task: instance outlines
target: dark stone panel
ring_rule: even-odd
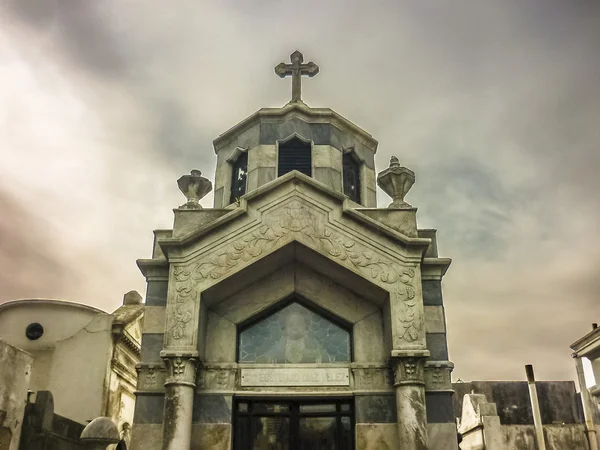
[[[442,306],[443,304],[441,281],[439,280],[423,280],[422,283],[423,297],[423,301],[425,306]]]
[[[446,333],[426,333],[426,338],[427,348],[430,352],[430,360],[439,361],[447,361],[449,358],[448,354],[447,339]]]
[[[397,419],[396,410],[396,401],[394,395],[362,395],[360,396],[356,396],[355,404],[356,410],[356,417],[357,423],[396,423]]]
[[[163,344],[164,334],[162,333],[142,333],[141,356],[141,362],[146,363],[162,362],[162,358],[160,356],[160,352],[163,348]]]
[[[231,396],[217,395],[204,395],[196,393],[194,397],[193,416],[193,423],[231,423],[232,419],[232,413],[231,408],[232,398]]]
[[[523,381],[509,381],[505,382],[493,381],[474,381],[467,383],[454,383],[455,397],[453,404],[454,416],[458,418],[462,413],[462,403],[464,395],[469,393],[484,394],[488,402],[496,404],[501,424],[506,425],[533,425],[533,419],[527,382]],[[583,423],[583,415],[580,401],[573,381],[538,381],[536,387],[543,424],[551,424],[556,422],[569,424],[578,423]]]
[[[453,411],[453,393],[449,392],[426,392],[426,410],[428,423],[454,423],[455,421]]]
[[[274,145],[277,140],[285,139],[295,132],[304,139],[312,140],[315,145],[332,145],[332,141],[331,136],[333,127],[329,124],[317,123],[310,124],[296,118],[290,120],[272,123],[261,123],[259,144],[264,145]]]
[[[163,422],[165,397],[164,395],[146,395],[137,393],[134,416],[134,423],[143,424],[159,424]]]
[[[167,297],[168,281],[152,281],[147,283],[146,304],[148,306],[166,306],[167,302]]]

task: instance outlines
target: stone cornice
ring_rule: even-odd
[[[258,198],[274,190],[285,183],[303,183],[337,201],[342,207],[342,213],[368,227],[406,245],[419,248],[422,255],[432,240],[425,238],[412,238],[404,235],[371,218],[350,206],[350,202],[346,196],[333,190],[312,178],[298,172],[293,171],[241,197],[239,206],[230,212],[186,235],[179,238],[167,238],[156,240],[165,255],[169,255],[169,250],[173,248],[181,248],[194,242],[209,232],[247,213],[249,203]],[[138,265],[143,272],[141,265],[150,266],[144,262],[154,260],[138,260]]]
[[[164,259],[138,259],[136,262],[138,267],[148,282],[149,281],[167,281],[169,272],[169,262]]]
[[[585,356],[588,352],[595,351],[600,349],[600,327],[594,329],[590,332],[584,336],[573,343],[570,347],[579,356]]]
[[[450,258],[430,258],[426,257],[422,259],[421,268],[422,280],[441,280],[446,273],[452,261]]]
[[[277,119],[297,117],[301,119],[317,119],[320,123],[324,120],[339,129],[356,135],[361,138],[361,142],[376,152],[378,142],[367,132],[339,114],[328,108],[312,108],[302,103],[289,103],[281,108],[262,108],[253,114],[223,133],[213,141],[213,145],[216,152],[225,145],[233,140],[241,133],[262,120]]]

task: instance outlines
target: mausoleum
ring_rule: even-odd
[[[152,257],[137,262],[148,282],[132,443],[133,449],[314,450],[457,449],[457,431],[452,407],[451,364],[448,355],[441,281],[451,261],[438,256],[435,230],[418,228],[415,208],[403,199],[415,181],[415,175],[394,157],[386,169],[377,174],[374,162],[378,144],[373,136],[329,108],[310,108],[301,99],[301,75],[316,76],[319,67],[294,51],[290,64],[280,64],[274,69],[279,76],[292,75],[292,100],[283,107],[261,109],[214,140],[217,165],[214,179],[214,207],[203,209],[198,202],[213,186],[197,169],[177,181],[188,202],[175,209],[173,230],[155,230]],[[377,208],[376,185],[392,197],[391,205]]]

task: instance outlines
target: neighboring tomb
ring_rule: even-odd
[[[27,395],[33,360],[31,355],[19,349],[0,339],[0,450],[18,450]]]
[[[135,387],[137,383],[136,364],[140,361],[141,327],[144,307],[140,295],[133,290],[125,295],[123,305],[111,314],[89,306],[65,301],[47,300],[21,300],[8,302],[0,305],[0,338],[30,353],[33,357],[31,376],[28,388],[33,392],[50,391],[53,397],[52,407],[56,415],[85,425],[89,421],[99,416],[109,416],[114,420],[123,434],[127,434],[132,424],[135,401]]]

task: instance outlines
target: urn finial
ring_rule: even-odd
[[[401,166],[399,160],[395,155],[390,158],[390,164],[388,168],[378,174],[377,183],[380,188],[393,199],[392,203],[387,207],[393,209],[399,209],[412,208],[412,206],[403,199],[415,182],[415,176],[414,172],[407,168]]]
[[[204,177],[202,175],[201,171],[195,169],[191,171],[190,175],[184,175],[178,179],[177,183],[180,190],[187,198],[187,202],[179,208],[183,209],[202,209],[202,206],[198,202],[211,191],[212,187],[211,181]]]

